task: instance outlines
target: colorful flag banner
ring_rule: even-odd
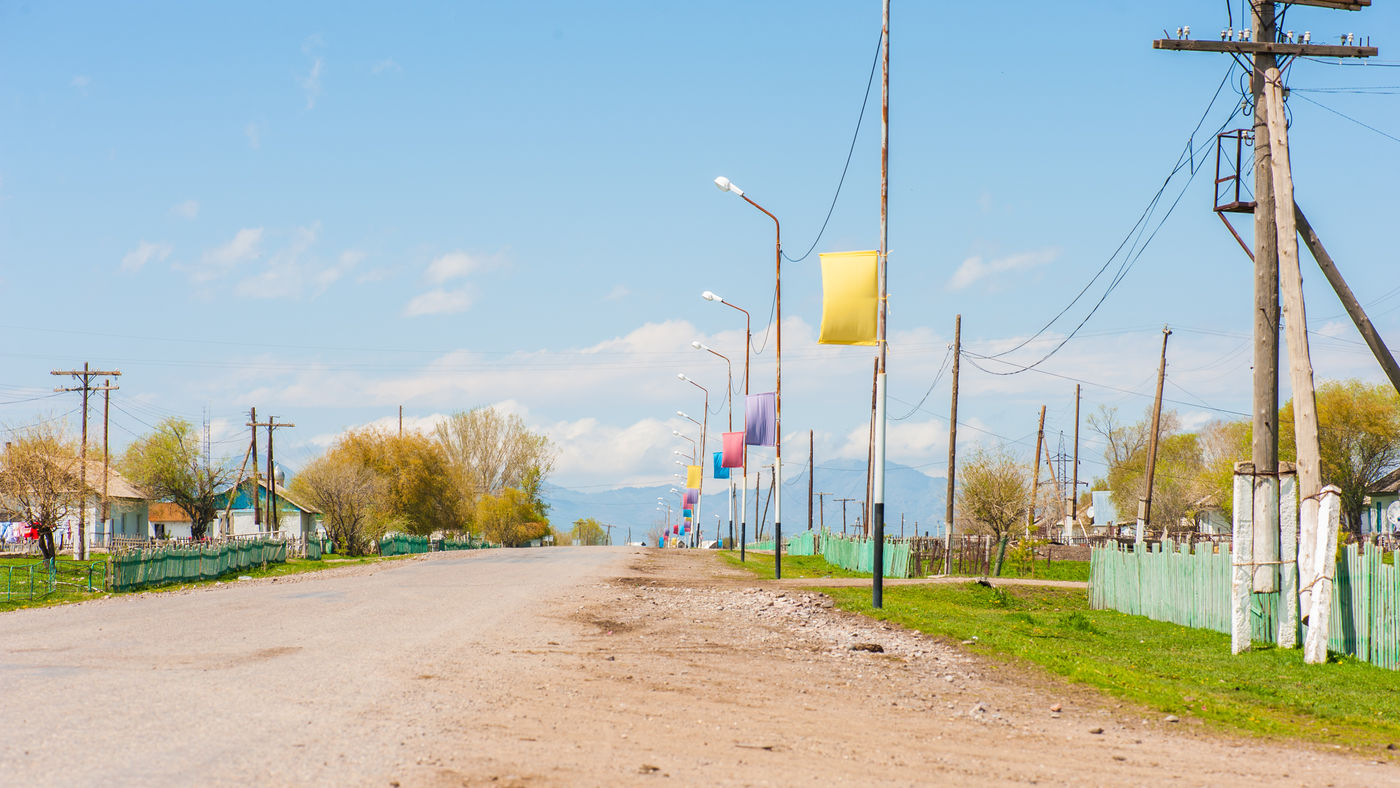
[[[730,479],[730,474],[729,468],[724,465],[723,460],[724,452],[713,452],[713,478],[718,479]]]
[[[683,502],[687,510],[692,509],[694,504],[699,500],[699,489],[687,489],[684,494]]]
[[[723,450],[723,465],[727,468],[743,468],[744,446],[745,432],[726,432],[722,434]]]
[[[776,446],[776,395],[773,391],[765,393],[747,395],[745,409],[745,443],[751,446]]]
[[[703,475],[703,470],[701,465],[687,465],[687,476],[686,487],[696,489],[701,487]]]
[[[692,510],[688,508],[682,510],[682,514],[683,518],[687,518],[691,517]]]
[[[823,316],[818,340],[819,344],[856,345],[877,345],[878,285],[878,251],[821,253],[823,300]]]

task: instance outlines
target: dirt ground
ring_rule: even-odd
[[[1051,784],[1055,785],[1400,784],[1400,769],[1329,750],[1225,737],[1190,723],[1171,724],[1093,693],[967,655],[961,648],[831,609],[825,597],[788,586],[752,581],[705,552],[609,548],[558,548],[441,554],[381,565],[0,615],[0,714],[10,735],[0,738],[0,781],[28,785],[346,785],[390,786]],[[858,643],[880,644],[884,653],[851,650]]]

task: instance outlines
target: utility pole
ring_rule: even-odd
[[[876,406],[874,444],[872,455],[874,466],[871,479],[872,501],[869,521],[873,521],[872,607],[879,609],[883,604],[884,560],[884,532],[885,486],[887,370],[888,231],[890,54],[890,0],[884,0],[882,7],[882,88],[880,226],[878,265],[877,344]]]
[[[260,488],[258,464],[257,429],[259,425],[257,421],[256,408],[252,407],[250,411],[250,421],[248,425],[251,429],[251,438],[250,449],[253,467],[252,503],[255,531],[261,531],[261,513]]]
[[[87,467],[89,397],[92,391],[109,391],[111,386],[94,387],[94,378],[101,376],[119,377],[122,373],[117,370],[104,371],[91,369],[86,361],[82,370],[52,370],[51,375],[76,377],[80,381],[78,386],[54,388],[56,392],[65,392],[78,391],[82,393],[82,403],[80,465],[80,497],[78,534],[73,547],[74,559],[81,560],[86,559],[86,523]],[[104,469],[104,489],[105,487],[105,467]]]
[[[847,532],[847,526],[846,503],[858,500],[854,498],[839,498],[835,499],[842,504],[842,535],[845,536]]]
[[[403,407],[401,404],[398,408],[398,437],[401,438],[403,437]]]
[[[825,530],[824,521],[824,501],[825,497],[830,497],[834,493],[826,492],[818,492],[814,494],[818,500],[819,514],[820,518],[819,523],[819,528],[823,531]]]
[[[1149,440],[1145,485],[1145,497],[1140,500],[1135,541],[1143,541],[1145,528],[1150,524],[1152,492],[1159,439],[1161,404],[1164,384],[1167,340],[1171,333],[1170,329],[1164,325],[1160,365],[1153,410],[1152,429]]]
[[[110,518],[109,489],[110,463],[109,434],[110,392],[119,388],[111,386],[110,379],[104,379],[102,388],[104,396],[103,427],[103,481],[102,510],[101,517],[108,536],[108,542],[110,546],[111,529],[105,525]]]
[[[959,313],[955,319],[955,337],[953,353],[951,405],[950,409],[948,449],[945,536],[946,541],[944,574],[949,574],[951,570],[951,557],[954,528],[955,472],[956,432],[959,383],[960,337],[961,317]]]
[[[868,448],[866,483],[866,494],[863,509],[863,517],[865,524],[864,536],[870,536],[869,526],[872,512],[875,463],[875,438],[878,403],[879,373],[879,357],[874,360],[872,379],[872,401]]]
[[[1081,384],[1076,384],[1073,465],[1071,489],[1071,524],[1077,523],[1078,480],[1079,460],[1079,449]]]
[[[278,513],[276,506],[276,484],[274,460],[274,432],[276,428],[295,427],[295,424],[286,422],[278,423],[276,416],[270,416],[267,422],[260,423],[256,421],[254,408],[253,412],[254,418],[247,426],[253,427],[255,436],[257,427],[265,427],[267,431],[267,478],[266,521],[269,533],[279,530]],[[257,475],[255,458],[254,465],[254,501],[255,523],[257,523]],[[254,449],[256,445],[256,436],[254,438]]]
[[[1034,458],[1034,471],[1031,503],[1028,509],[1028,514],[1026,534],[1028,539],[1035,523],[1035,508],[1038,497],[1038,493],[1040,462],[1040,456],[1044,435],[1044,423],[1046,408],[1043,404],[1040,410],[1035,453]]]
[[[814,431],[809,428],[809,441],[808,504],[807,508],[808,520],[808,531],[812,530],[813,522],[812,501],[813,497],[814,461]]]

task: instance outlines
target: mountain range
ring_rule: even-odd
[[[665,522],[666,510],[658,511],[658,497],[672,504],[672,523],[678,519],[679,496],[670,492],[671,485],[628,487],[589,492],[546,483],[544,490],[551,523],[557,531],[567,531],[576,520],[591,517],[602,523],[615,525],[612,536],[614,544],[641,540]],[[903,514],[905,534],[911,535],[915,532],[941,535],[945,518],[946,478],[929,476],[913,468],[889,462],[886,467],[886,512],[887,534],[901,534],[900,518]],[[845,498],[847,528],[854,530],[862,517],[866,486],[866,463],[858,460],[831,460],[816,467],[813,493],[831,493],[813,501],[812,528],[820,528],[824,517],[827,528],[839,532],[842,525],[842,504],[839,499]],[[785,534],[791,535],[808,527],[808,486],[806,465],[786,466],[783,487],[783,524]],[[755,474],[750,474],[746,518],[749,540],[754,539],[754,522],[763,521],[765,533],[771,536],[774,515],[770,492],[770,472],[764,471],[759,494],[754,493]],[[706,478],[700,514],[704,536],[709,539],[716,526],[715,513],[727,524],[727,482]],[[737,474],[734,480],[736,503],[740,498]],[[759,513],[756,520],[754,513],[756,499]]]

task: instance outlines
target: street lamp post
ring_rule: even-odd
[[[693,348],[707,352],[720,358],[725,361],[728,379],[728,385],[726,393],[728,416],[728,431],[733,432],[732,415],[732,395],[733,391],[732,372],[732,365],[729,358],[697,340],[691,343]],[[732,544],[734,537],[733,529],[734,509],[735,504],[733,479],[731,473],[728,484],[729,498],[729,530]]]
[[[751,317],[748,311],[722,298],[711,291],[703,291],[702,296],[705,300],[720,303],[744,314],[746,327],[745,332],[744,393],[747,399],[749,393],[749,374],[751,342]],[[747,445],[746,440],[742,445],[741,472],[741,498],[739,508],[740,531],[739,542],[741,562],[745,561],[747,494]]]
[[[696,525],[696,532],[693,538],[694,545],[698,546],[699,536],[701,503],[700,500],[703,496],[703,485],[704,473],[703,460],[706,455],[706,446],[708,415],[708,403],[709,393],[707,388],[690,379],[683,373],[677,373],[677,378],[698,388],[704,392],[704,401],[703,422],[701,426],[701,436],[699,444],[699,453],[701,460],[701,486],[697,498],[694,521]]]
[[[732,192],[769,217],[775,224],[775,383],[775,479],[775,579],[781,579],[781,564],[782,544],[781,521],[782,479],[781,462],[782,430],[781,425],[781,326],[782,321],[781,304],[781,266],[782,256],[780,223],[776,216],[745,195],[743,191],[723,175],[713,181],[721,191]]]

